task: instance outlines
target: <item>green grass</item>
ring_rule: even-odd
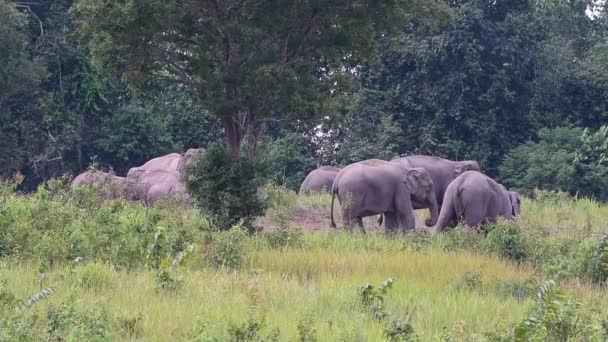
[[[158,293],[155,288],[154,273],[144,270],[116,271],[107,265],[102,267],[98,264],[79,266],[73,272],[71,267],[65,266],[54,269],[48,274],[43,287],[51,287],[56,291],[54,295],[36,304],[33,309],[43,314],[47,306],[64,302],[68,296],[75,294],[81,307],[91,307],[99,303],[110,312],[129,317],[141,316],[142,340],[169,340],[182,333],[186,333],[200,316],[209,322],[209,335],[225,337],[229,322],[241,322],[247,320],[248,306],[254,304],[266,320],[268,327],[278,327],[281,331],[282,340],[295,340],[297,336],[297,324],[301,319],[311,318],[321,341],[346,340],[351,333],[359,334],[366,341],[382,340],[383,325],[370,317],[358,303],[357,288],[368,282],[379,284],[388,277],[394,278],[394,287],[387,297],[388,312],[395,317],[410,315],[414,326],[428,338],[440,336],[444,326],[451,328],[456,322],[464,322],[468,334],[492,328],[500,319],[512,322],[522,319],[526,305],[513,298],[505,298],[491,292],[485,293],[454,288],[465,272],[479,271],[486,285],[509,279],[525,279],[530,273],[529,269],[507,264],[497,259],[462,253],[455,255],[436,253],[421,253],[349,252],[326,249],[310,251],[297,249],[283,252],[265,250],[254,252],[245,268],[238,272],[220,271],[207,268],[182,270],[177,273],[184,281],[184,290],[178,294]],[[12,263],[1,273],[8,281],[7,287],[19,298],[26,298],[39,291],[38,266],[34,264]],[[130,336],[116,336],[121,340]]]
[[[432,239],[421,233],[388,239],[377,229],[368,235],[327,229],[329,195],[312,195],[301,198],[281,189],[269,189],[273,205],[262,222],[272,227],[271,231],[241,240],[217,239],[220,235],[208,232],[205,221],[196,213],[170,206],[148,209],[112,202],[109,209],[87,197],[73,200],[60,196],[53,200],[34,194],[27,197],[4,197],[5,208],[0,213],[5,231],[0,233],[0,250],[10,251],[0,262],[0,312],[6,314],[16,312],[12,328],[18,330],[20,323],[45,337],[55,321],[50,318],[75,298],[74,309],[94,318],[90,323],[68,323],[68,329],[86,325],[88,335],[93,327],[106,326],[115,340],[160,341],[192,339],[191,331],[206,322],[205,334],[220,341],[229,340],[231,326],[244,324],[255,308],[255,316],[264,318],[263,336],[278,327],[281,341],[298,341],[298,323],[309,319],[319,341],[382,341],[386,322],[395,319],[410,321],[420,341],[438,341],[447,334],[457,341],[484,341],[482,333],[514,326],[526,318],[535,298],[536,286],[522,299],[510,293],[531,278],[541,281],[548,278],[561,279],[561,287],[588,310],[597,310],[604,319],[608,317],[608,298],[600,286],[591,284],[588,275],[590,251],[608,218],[608,207],[588,200],[573,200],[555,195],[525,200],[523,216],[518,220],[524,261],[519,263],[500,258],[504,235],[493,236],[492,247],[488,238],[461,230],[453,231]],[[152,240],[158,225],[167,230],[157,250],[165,265],[190,241],[195,245],[184,265],[170,270],[171,277],[182,281],[181,289],[174,292],[159,290],[155,270],[145,267],[146,248]],[[360,303],[359,288],[368,283],[378,286],[387,278],[393,278],[394,284],[385,297],[386,321],[377,321]],[[212,248],[227,248],[219,242],[232,244],[229,253],[242,253],[244,262],[235,270],[214,268],[203,255]],[[26,308],[13,311],[34,294],[50,286],[55,292]],[[86,259],[78,264],[72,262],[75,252],[67,242],[86,240],[78,250]],[[109,239],[129,249],[112,249],[112,244],[95,247],[95,242]],[[3,293],[14,295],[18,302],[2,306]],[[88,313],[100,311],[109,316],[108,321]],[[307,219],[303,232],[297,222],[302,216]],[[134,258],[132,263],[115,263],[128,256]],[[40,239],[47,239],[44,250],[37,248]],[[69,322],[82,321],[67,314]],[[41,270],[45,272],[43,280],[38,276]],[[56,244],[59,251],[49,251]],[[428,214],[421,210],[419,218]],[[121,233],[112,232],[115,226]]]

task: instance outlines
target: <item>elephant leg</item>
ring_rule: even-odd
[[[357,218],[352,216],[352,210],[349,208],[344,208],[342,211],[342,215],[343,223],[345,227],[348,231],[352,231],[352,229],[354,225]]]
[[[388,235],[395,235],[399,226],[396,214],[394,213],[384,213],[384,217],[385,233]]]
[[[357,217],[356,222],[357,220],[357,225],[358,225],[361,232],[364,236],[366,233],[366,232],[364,228],[363,222],[363,218],[361,217]]]
[[[481,208],[472,208],[472,206],[468,206],[464,212],[464,220],[466,225],[471,228],[478,228],[486,220],[486,216],[485,211]]]

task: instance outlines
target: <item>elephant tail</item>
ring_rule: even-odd
[[[334,183],[332,186],[332,193],[331,208],[330,212],[331,220],[331,226],[332,228],[336,228],[336,225],[334,219],[334,202],[336,195],[338,191],[338,187],[337,184]]]

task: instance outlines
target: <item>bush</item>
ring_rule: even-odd
[[[519,227],[516,223],[504,221],[491,226],[486,238],[483,242],[486,249],[491,253],[500,257],[519,262],[524,261],[528,255],[528,248],[526,240]]]
[[[86,261],[98,260],[116,265],[129,266],[143,265],[146,260],[147,248],[153,240],[159,226],[163,227],[163,240],[155,254],[161,259],[167,256],[175,256],[189,245],[203,240],[202,228],[204,219],[196,213],[176,206],[172,207],[146,208],[137,203],[131,203],[121,200],[103,201],[95,189],[79,189],[73,196],[57,193],[53,195],[44,187],[40,187],[37,191],[27,196],[22,196],[12,193],[1,194],[0,218],[0,256],[9,256],[27,259],[36,259],[51,265],[56,262],[70,262],[77,258],[82,258]]]
[[[204,254],[204,258],[207,263],[213,267],[217,268],[236,269],[242,266],[247,259],[247,251],[243,242],[243,240],[247,237],[244,231],[241,227],[235,226],[231,230],[211,235],[207,238]]]
[[[190,167],[186,179],[186,183],[189,191],[196,200],[199,207],[205,214],[211,217],[216,226],[222,229],[228,229],[240,222],[251,231],[253,227],[252,223],[255,218],[264,215],[267,206],[265,200],[261,199],[258,190],[264,183],[263,179],[257,167],[256,163],[243,157],[235,157],[225,148],[216,145],[209,148],[205,156],[201,158]]]

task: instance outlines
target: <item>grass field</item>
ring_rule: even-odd
[[[182,340],[214,341],[235,340],[326,341],[380,341],[388,339],[391,331],[402,332],[395,340],[453,341],[501,340],[483,333],[500,331],[506,337],[510,328],[525,320],[535,305],[537,289],[545,279],[556,279],[566,296],[581,303],[581,312],[591,313],[598,321],[587,324],[578,319],[576,336],[589,336],[595,324],[608,318],[608,299],[602,286],[593,283],[593,257],[608,219],[608,207],[586,200],[577,200],[554,194],[539,194],[535,200],[526,200],[518,224],[500,226],[486,236],[458,229],[433,239],[420,232],[397,238],[387,238],[376,228],[368,236],[329,229],[328,195],[313,195],[302,198],[283,190],[269,189],[273,207],[261,221],[270,232],[248,237],[238,232],[187,234],[188,230],[204,230],[205,223],[195,212],[171,207],[147,210],[136,205],[111,203],[93,205],[82,202],[89,199],[44,198],[39,194],[22,197],[4,195],[4,209],[0,214],[4,254],[0,267],[0,340],[56,339],[77,340],[130,340],[153,341]],[[393,280],[380,305],[362,305],[361,287],[368,283],[378,288],[388,277]],[[180,266],[170,266],[176,251],[184,249],[183,237],[193,244],[193,250]],[[134,230],[146,238],[128,235],[114,235],[106,245],[103,225],[111,226],[108,232]],[[44,288],[52,288],[53,293],[26,307],[23,302]],[[154,239],[156,225],[166,225],[167,233]],[[562,329],[567,319],[563,317],[547,326]],[[413,335],[395,327],[413,327]],[[44,212],[49,222],[41,224],[40,212]],[[560,315],[577,317],[565,309]],[[62,236],[58,241],[44,232]],[[44,249],[46,245],[56,246],[57,251]],[[134,263],[124,266],[127,255]],[[594,341],[597,337],[572,339]],[[75,254],[84,260],[72,261]],[[80,241],[99,241],[96,245]],[[167,270],[163,279],[159,269]],[[515,236],[511,227],[519,227]],[[366,224],[373,226],[373,217]]]

